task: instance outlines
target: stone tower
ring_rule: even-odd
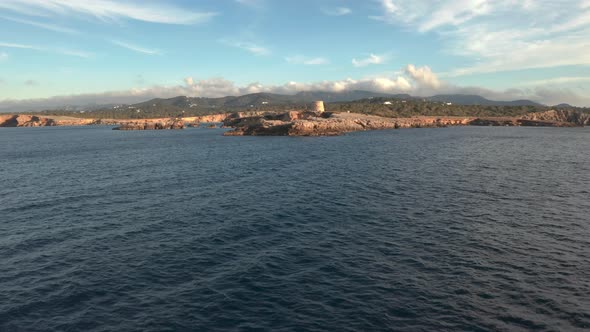
[[[322,101],[315,101],[313,104],[313,106],[312,111],[316,113],[322,113],[325,111],[324,102]]]

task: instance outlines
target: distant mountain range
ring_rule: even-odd
[[[473,95],[453,94],[451,95],[438,95],[426,98],[426,99],[430,101],[443,102],[450,102],[454,104],[463,105],[472,105],[495,106],[545,106],[541,104],[530,100],[499,101],[495,101],[487,99],[478,95]]]
[[[258,93],[239,96],[230,96],[218,98],[196,97],[188,97],[182,96],[166,99],[159,98],[132,105],[133,107],[142,108],[161,107],[172,106],[180,108],[201,107],[215,108],[216,107],[228,107],[243,108],[268,104],[273,105],[305,104],[318,100],[322,100],[326,102],[349,102],[377,98],[389,98],[399,100],[425,100],[435,102],[446,102],[461,105],[474,105],[517,106],[544,106],[530,100],[500,101],[493,101],[477,95],[464,95],[458,94],[442,95],[438,95],[430,97],[414,97],[407,94],[391,94],[379,93],[357,90],[353,91],[337,92],[309,91],[301,92],[294,95],[286,95],[267,93]]]
[[[460,105],[507,106],[546,106],[530,100],[498,101],[490,100],[478,95],[453,94],[439,95],[428,97],[417,97],[406,94],[393,94],[381,93],[359,90],[338,92],[314,91],[300,92],[294,95],[288,95],[268,93],[257,93],[238,96],[229,96],[216,98],[204,97],[191,97],[181,96],[170,98],[158,98],[134,104],[109,104],[65,105],[57,107],[38,105],[0,105],[0,113],[49,109],[71,111],[91,111],[112,109],[135,108],[145,110],[155,110],[172,107],[180,110],[194,107],[199,109],[232,108],[241,108],[258,107],[262,105],[271,105],[301,106],[317,100],[322,100],[328,103],[347,102],[365,102],[370,99],[387,100],[410,100],[449,103]],[[555,108],[573,108],[567,104],[558,104]]]

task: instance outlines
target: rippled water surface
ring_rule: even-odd
[[[467,330],[471,331],[590,330],[590,129],[518,128],[473,128],[413,129],[358,133],[331,138],[223,137],[220,130],[198,129],[135,132],[113,131],[108,127],[54,128],[1,128],[0,133],[0,331],[187,331],[240,330],[376,331],[381,330],[418,331]]]

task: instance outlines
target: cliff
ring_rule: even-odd
[[[7,115],[3,116],[0,116],[0,127],[31,127],[52,126],[56,126],[57,124],[53,119],[35,116],[29,115]]]
[[[572,124],[578,126],[585,126],[590,124],[590,114],[574,110],[549,110],[551,111],[531,113],[527,115],[522,118],[524,120],[542,122],[562,123],[567,124]]]

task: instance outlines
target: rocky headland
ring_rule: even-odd
[[[54,119],[50,118],[42,117],[31,115],[0,115],[0,127],[33,127],[54,126],[58,125]]]
[[[481,118],[477,117],[447,117],[419,116],[408,118],[389,118],[353,113],[285,112],[287,113],[257,115],[245,117],[230,117],[223,123],[227,127],[232,127],[236,129],[223,133],[228,136],[330,136],[357,131],[405,128],[426,128],[456,126],[534,126],[557,127],[571,127],[584,126],[590,124],[590,114],[573,111],[563,110],[557,111],[553,110],[539,113],[532,113],[520,118],[500,117]]]

